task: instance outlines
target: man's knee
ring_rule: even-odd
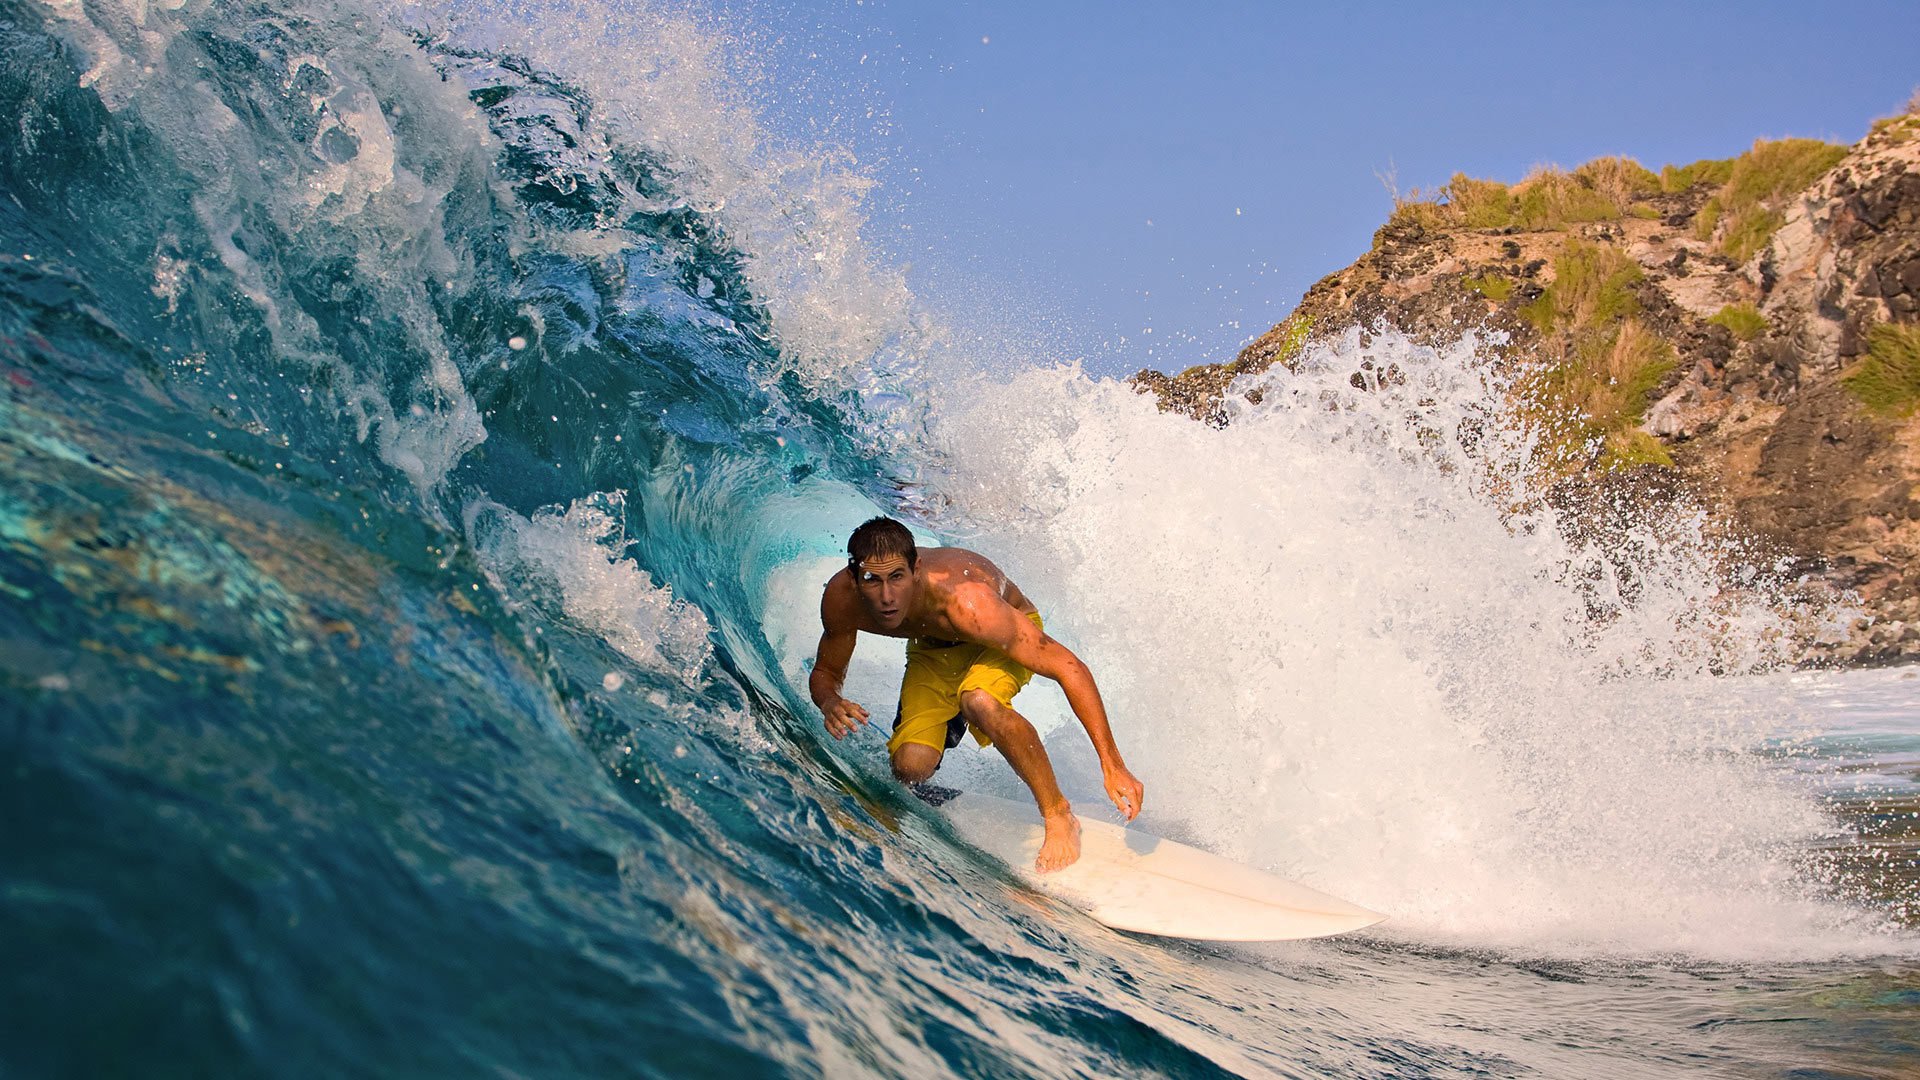
[[[896,779],[904,783],[920,783],[932,777],[940,765],[943,755],[942,751],[917,743],[902,744],[891,756],[892,770]]]
[[[977,688],[964,691],[959,696],[959,704],[962,715],[971,723],[980,723],[986,720],[990,720],[1000,707],[1000,702],[987,691]]]
[[[969,722],[986,732],[989,737],[998,740],[1004,732],[1025,722],[1018,714],[987,691],[982,689],[972,689],[960,694],[961,712]]]

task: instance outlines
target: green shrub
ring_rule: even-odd
[[[1464,278],[1462,284],[1490,300],[1497,302],[1503,302],[1511,296],[1514,288],[1513,282],[1501,274],[1490,272],[1481,275]]]
[[[1740,341],[1750,341],[1765,333],[1769,328],[1769,323],[1753,304],[1729,304],[1705,321],[1712,324],[1727,327]]]
[[[1882,324],[1873,327],[1868,334],[1869,354],[1856,369],[1841,381],[1873,413],[1891,418],[1911,416],[1920,405],[1920,327]]]

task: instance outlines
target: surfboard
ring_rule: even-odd
[[[936,808],[966,842],[1004,863],[1024,885],[1074,906],[1111,928],[1151,935],[1215,941],[1267,941],[1311,938],[1350,932],[1381,922],[1385,916],[1310,888],[1193,847],[1082,815],[1081,858],[1062,870],[1040,875],[1032,865],[1045,831],[1036,807],[979,793],[944,789]]]

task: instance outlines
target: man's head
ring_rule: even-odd
[[[899,626],[910,612],[916,591],[915,569],[917,561],[917,550],[911,532],[897,520],[882,516],[867,521],[855,530],[848,542],[849,567],[859,596],[882,627],[889,629]]]

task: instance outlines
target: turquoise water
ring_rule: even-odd
[[[858,175],[758,132],[708,28],[632,9],[528,8],[497,24],[458,9],[213,4],[64,7],[6,2],[0,11],[0,388],[0,1071],[10,1075],[617,1075],[1903,1076],[1920,1062],[1912,845],[1897,824],[1919,730],[1903,673],[1729,680],[1709,673],[1765,664],[1732,641],[1770,617],[1712,593],[1687,522],[1651,522],[1608,544],[1556,539],[1548,518],[1503,518],[1449,447],[1487,456],[1488,388],[1465,353],[1349,343],[1223,433],[1155,413],[1127,390],[1064,369],[985,377],[860,240]],[[1001,557],[1103,679],[1130,762],[1148,785],[1147,825],[1390,913],[1380,931],[1327,941],[1226,949],[1117,934],[1022,890],[887,781],[875,732],[828,746],[802,693],[816,590],[849,526],[880,508]],[[1083,812],[1101,813],[1085,746],[1043,686],[1024,696]],[[1396,349],[1408,396],[1345,397],[1357,348]],[[879,714],[899,660],[865,642],[849,686]],[[996,757],[967,755],[943,779],[1008,791]]]

